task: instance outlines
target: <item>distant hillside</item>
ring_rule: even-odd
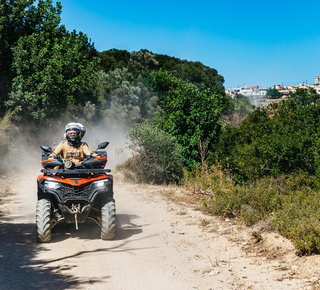
[[[204,87],[215,90],[223,88],[224,78],[218,74],[217,70],[204,65],[200,62],[195,62],[184,60],[166,55],[156,54],[146,50],[141,50],[138,52],[133,51],[131,53],[125,50],[112,49],[99,53],[101,58],[100,68],[106,72],[112,71],[117,68],[127,68],[134,76],[138,76],[143,71],[152,71],[165,70],[172,74],[176,77],[195,85],[200,89]]]

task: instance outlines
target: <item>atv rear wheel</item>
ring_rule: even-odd
[[[102,206],[101,211],[101,236],[100,234],[101,239],[106,240],[110,240],[114,238],[115,236],[115,230],[116,214],[115,203],[114,199],[110,199]]]
[[[52,238],[51,233],[51,204],[49,200],[45,199],[42,199],[37,201],[36,208],[36,219],[37,237],[37,241],[41,243],[49,242]]]

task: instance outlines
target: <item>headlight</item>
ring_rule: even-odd
[[[112,182],[108,179],[103,179],[105,180],[101,180],[93,182],[92,185],[94,187],[100,187],[98,188],[105,187],[106,187]]]
[[[60,184],[58,182],[48,181],[44,181],[44,186],[51,189],[56,189],[60,187]]]

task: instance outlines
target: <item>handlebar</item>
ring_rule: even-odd
[[[41,169],[41,172],[46,174],[51,173],[56,173],[72,175],[83,174],[100,173],[112,172],[111,171],[111,169],[74,169],[70,170],[66,169]]]

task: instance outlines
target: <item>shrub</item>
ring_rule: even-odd
[[[259,180],[256,184],[238,185],[229,186],[227,190],[214,190],[214,197],[207,202],[207,211],[226,217],[237,217],[244,221],[248,225],[254,224],[260,220],[266,218],[275,210],[280,207],[279,192],[274,180],[270,180],[269,178]]]
[[[181,147],[177,143],[174,137],[167,134],[162,130],[152,125],[145,123],[141,124],[138,124],[128,132],[128,138],[130,142],[129,148],[134,151],[133,157],[127,162],[128,168],[135,172],[139,181],[144,182],[160,184],[167,184],[177,182],[181,179],[182,175]]]
[[[282,234],[293,242],[296,248],[301,254],[306,253],[318,252],[320,248],[320,213],[319,208],[320,204],[319,200],[320,194],[319,192],[310,193],[305,197],[301,192],[296,196],[292,196],[290,201],[285,204],[283,209],[276,213],[276,217],[272,222],[272,226]]]
[[[194,194],[199,193],[209,194],[217,191],[226,189],[227,187],[231,185],[231,181],[224,178],[223,172],[216,166],[212,166],[211,168],[207,168],[207,165],[204,161],[204,166],[201,167],[199,166],[191,170],[184,169],[183,186],[185,187]]]
[[[299,254],[306,254],[320,251],[320,184],[318,178],[307,173],[299,172],[288,175],[282,175],[278,177],[267,177],[259,179],[255,181],[240,185],[236,185],[222,175],[215,169],[209,169],[209,173],[211,182],[205,182],[207,188],[211,188],[212,194],[202,199],[202,209],[208,213],[215,214],[225,217],[241,219],[246,225],[251,225],[261,220],[270,220],[270,225],[281,234],[291,240],[295,246]],[[201,184],[201,179],[198,175],[193,178],[197,184]],[[192,185],[189,179],[188,186]],[[189,189],[193,190],[193,186]]]
[[[293,98],[281,105],[274,105],[267,108],[258,108],[245,119],[238,128],[231,126],[226,126],[220,136],[219,144],[215,149],[218,155],[219,160],[224,169],[229,171],[234,177],[237,182],[243,182],[267,176],[279,176],[282,174],[290,174],[297,171],[307,172],[314,175],[320,175],[320,154],[319,156],[320,134],[319,126],[320,118],[320,105],[315,102],[309,105],[298,104]]]
[[[13,137],[13,135],[18,129],[14,126],[12,125],[11,121],[12,113],[8,112],[3,116],[5,117],[1,118],[0,119],[0,157],[1,155],[3,160],[2,160],[4,165],[7,162],[3,161],[7,158],[9,158],[10,154],[11,153],[15,151],[15,141]],[[6,170],[4,166],[1,166],[0,170],[4,171]]]

